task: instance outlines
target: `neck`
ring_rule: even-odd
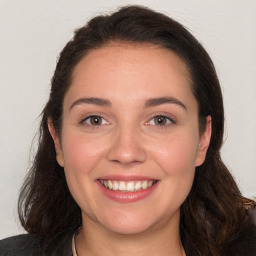
[[[179,225],[172,227],[167,226],[146,231],[142,233],[129,235],[118,234],[105,229],[92,222],[87,221],[85,227],[87,228],[82,228],[80,232],[77,236],[76,243],[77,252],[79,256],[99,256],[103,254],[106,256],[112,256],[116,255],[123,256],[133,255],[146,256],[150,255],[153,256],[185,256],[185,254],[181,241],[179,233]]]

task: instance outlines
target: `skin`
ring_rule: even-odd
[[[75,67],[71,85],[65,96],[63,106],[63,125],[61,133],[61,139],[56,135],[53,125],[49,119],[49,128],[55,144],[58,163],[64,167],[67,182],[72,195],[82,210],[82,228],[77,238],[77,250],[79,255],[114,255],[185,255],[180,239],[179,230],[180,207],[189,193],[193,182],[196,166],[200,166],[204,161],[209,144],[211,133],[211,118],[207,117],[207,125],[204,133],[200,135],[198,124],[198,104],[191,90],[190,75],[185,64],[179,57],[169,50],[150,45],[135,45],[123,43],[114,43],[92,51]],[[130,178],[136,175],[145,176],[158,180],[156,188],[146,197],[135,202],[120,203],[110,199],[103,194],[99,188],[98,179],[109,175],[116,175]],[[145,104],[150,98],[172,97],[184,105],[170,102],[149,106]],[[99,105],[94,102],[87,103],[78,99],[91,97],[107,100],[109,105]],[[94,125],[92,115],[102,116],[101,125]],[[161,115],[161,126],[153,117]]]

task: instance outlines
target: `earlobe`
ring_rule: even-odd
[[[195,165],[197,167],[203,164],[204,163],[208,148],[210,144],[212,129],[212,121],[211,116],[207,116],[206,125],[205,131],[203,133],[200,138],[199,145],[198,149],[196,162]]]
[[[56,159],[59,165],[63,167],[64,167],[64,160],[63,153],[61,147],[59,136],[57,134],[51,119],[48,119],[48,128],[52,138],[54,142],[56,154]]]

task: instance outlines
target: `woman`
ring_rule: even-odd
[[[255,207],[254,202],[243,198],[231,175],[221,160],[220,152],[223,136],[224,112],[221,92],[217,76],[211,59],[197,40],[180,24],[166,16],[148,9],[136,6],[122,8],[110,16],[98,16],[76,31],[74,37],[61,52],[52,81],[50,97],[43,111],[38,150],[33,165],[21,192],[19,203],[19,212],[22,225],[29,234],[11,238],[1,242],[0,255],[160,255],[255,255],[256,228],[245,207]]]

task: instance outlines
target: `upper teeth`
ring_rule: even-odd
[[[131,192],[149,188],[154,184],[156,183],[156,181],[150,180],[129,181],[124,181],[108,180],[100,180],[100,181],[104,186],[105,187],[111,190],[127,191]]]

